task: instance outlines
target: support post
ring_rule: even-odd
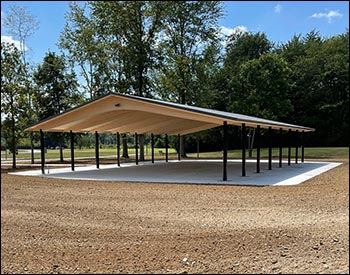
[[[120,166],[120,135],[118,131],[117,134],[117,165]]]
[[[296,130],[295,137],[295,147],[296,145],[295,150],[295,162],[297,165],[298,161],[298,151],[299,141],[298,143],[299,134],[298,130]]]
[[[75,169],[74,154],[74,132],[73,134],[72,130],[70,130],[70,138],[71,154],[71,170],[74,171]]]
[[[280,130],[280,139],[279,154],[279,168],[283,167],[282,166],[282,141],[283,131],[281,127]]]
[[[165,145],[166,149],[165,147],[166,152],[165,156],[166,158],[166,162],[168,162],[168,146],[169,148],[168,140],[168,136],[169,135],[165,134]]]
[[[135,157],[136,165],[138,165],[138,135],[139,134],[135,133]]]
[[[288,132],[288,166],[290,166],[291,162],[291,129],[289,129]]]
[[[181,147],[180,138],[180,134],[178,134],[178,161],[182,160],[181,159],[181,151],[180,153]]]
[[[243,123],[242,126],[242,176],[246,176],[246,130],[245,123]]]
[[[151,137],[151,160],[153,164],[154,162],[154,135],[152,132]]]
[[[304,160],[304,131],[302,131],[301,136],[301,161],[303,164]]]
[[[261,138],[260,133],[260,125],[257,125],[256,136],[257,152],[257,157],[256,172],[259,173],[260,173],[260,136]]]
[[[99,135],[97,131],[95,131],[95,152],[96,164],[96,168],[100,169],[99,168]]]
[[[227,158],[228,140],[228,133],[227,121],[224,121],[223,126],[223,181],[227,181]]]
[[[196,140],[197,146],[197,159],[199,159],[199,137],[198,135]]]
[[[273,128],[269,127],[268,132],[269,141],[268,156],[268,170],[272,170],[272,129]]]
[[[42,174],[45,174],[45,169],[44,171],[45,163],[45,150],[44,135],[42,129],[40,129],[40,138],[41,154],[41,168]]]

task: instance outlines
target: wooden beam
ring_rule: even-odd
[[[177,133],[177,134],[183,135],[184,135],[197,132],[213,128],[217,127],[220,125],[212,124],[206,124],[204,125],[188,129]],[[176,134],[176,133],[170,133],[172,134]]]

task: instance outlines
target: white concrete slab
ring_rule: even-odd
[[[254,185],[260,186],[273,185],[295,185],[329,170],[341,164],[342,163],[318,162],[306,162],[297,164],[292,163],[289,167],[285,161],[282,168],[278,168],[278,162],[273,162],[272,170],[268,170],[268,165],[266,160],[261,160],[261,172],[256,174],[256,162],[253,160],[248,160],[246,164],[246,177],[241,176],[241,160],[228,160],[228,181],[222,181],[222,160],[183,160],[181,161],[171,161],[167,163],[163,161],[158,161],[153,164],[150,162],[140,162],[138,166],[134,163],[130,163],[122,164],[121,168],[116,165],[100,165],[100,170],[94,166],[76,167],[76,171],[71,171],[70,168],[45,169],[45,175],[41,175],[41,170],[26,171],[9,173],[10,174],[30,176],[39,176],[53,178],[58,178],[80,180],[115,181],[142,182],[177,183],[204,184]]]

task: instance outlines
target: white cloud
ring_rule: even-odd
[[[223,26],[221,27],[220,28],[220,33],[224,36],[229,36],[233,34],[239,34],[248,32],[248,31],[247,27],[243,26],[237,26],[233,28],[228,28],[224,26]]]
[[[219,30],[220,30],[220,34],[219,35],[222,40],[222,45],[226,48],[228,40],[228,37],[234,34],[236,35],[239,34],[247,33],[248,31],[247,27],[243,26],[237,26],[233,28],[229,28],[224,26],[221,26]]]
[[[8,43],[12,43],[14,44],[16,48],[20,50],[20,42],[17,40],[15,40],[11,37],[13,36],[7,36],[1,35],[1,42]],[[28,50],[27,46],[26,48],[25,46],[25,50]]]
[[[332,18],[337,17],[341,17],[344,15],[339,12],[340,11],[334,11],[332,10],[327,13],[315,13],[309,17],[314,18],[324,18],[328,19],[329,24],[330,23],[332,22]]]
[[[282,9],[282,6],[279,4],[278,4],[274,7],[275,13],[280,13]]]

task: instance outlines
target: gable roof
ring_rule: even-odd
[[[224,120],[230,125],[236,125],[241,126],[243,122],[248,127],[255,127],[259,124],[261,128],[268,128],[288,130],[309,132],[315,129],[306,127],[239,114],[198,107],[123,94],[115,93],[110,93],[106,95],[91,101],[55,116],[50,117],[26,128],[26,131],[38,131],[41,129],[48,132],[84,132],[127,133],[149,134],[150,133],[159,134],[180,135],[187,134],[223,125]]]

